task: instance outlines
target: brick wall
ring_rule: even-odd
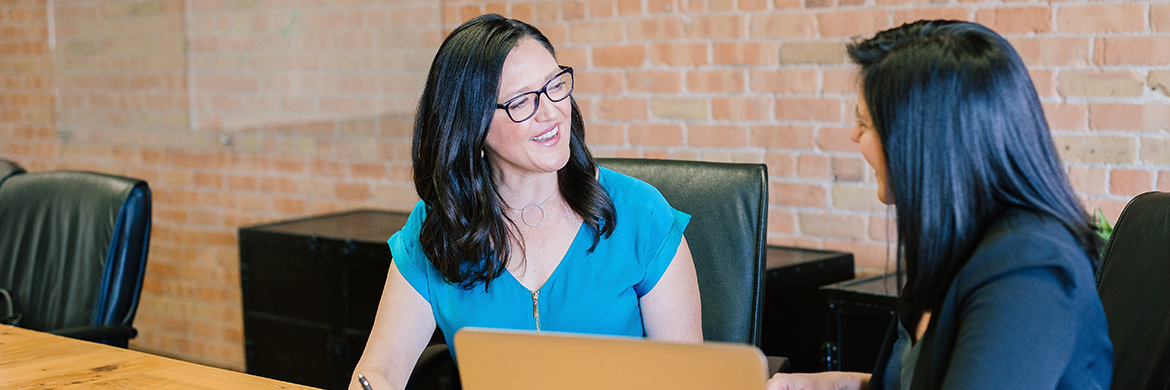
[[[254,0],[31,0],[0,2],[0,153],[33,170],[91,169],[146,178],[154,191],[155,221],[146,286],[137,322],[141,334],[132,348],[235,369],[244,368],[236,232],[239,226],[360,207],[406,210],[415,200],[409,169],[410,117],[429,62],[446,31],[479,13],[495,12],[533,22],[557,45],[560,62],[577,68],[577,98],[587,118],[590,145],[597,155],[768,163],[770,178],[769,243],[854,251],[861,272],[879,272],[887,266],[889,211],[875,200],[872,173],[848,137],[853,122],[854,72],[843,56],[845,41],[919,18],[952,18],[980,22],[1004,34],[1020,51],[1031,71],[1071,177],[1087,208],[1101,208],[1113,220],[1130,197],[1152,189],[1170,190],[1170,4],[1149,1],[839,0],[705,0],[471,1],[395,0],[278,2]]]

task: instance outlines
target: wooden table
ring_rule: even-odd
[[[150,354],[93,343],[0,324],[0,389],[166,389],[312,389],[308,387],[251,375],[172,359]]]

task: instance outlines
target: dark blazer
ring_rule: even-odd
[[[911,389],[1109,389],[1111,380],[1113,355],[1102,305],[1096,292],[1092,263],[1071,234],[1056,221],[1024,210],[1014,209],[1008,211],[989,228],[968,261],[953,280],[940,310],[932,314],[928,329],[919,341],[922,345],[916,363]],[[896,323],[892,323],[879,356],[868,390],[881,389],[893,342],[897,340]]]

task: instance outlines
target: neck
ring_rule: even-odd
[[[513,209],[520,209],[526,206],[534,204],[544,207],[556,200],[559,192],[558,174],[554,173],[535,175],[512,175],[508,177],[497,176],[499,195],[505,207]]]

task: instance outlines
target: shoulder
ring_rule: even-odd
[[[1042,267],[1064,284],[1081,284],[1092,281],[1092,262],[1074,236],[1059,221],[1035,212],[1021,209],[1011,209],[1006,212],[987,229],[956,281],[962,284],[979,284],[1013,273]]]
[[[621,210],[625,209],[640,210],[654,210],[671,207],[657,188],[639,179],[612,170],[598,165],[599,173],[599,181],[602,187],[609,195],[616,209]]]

